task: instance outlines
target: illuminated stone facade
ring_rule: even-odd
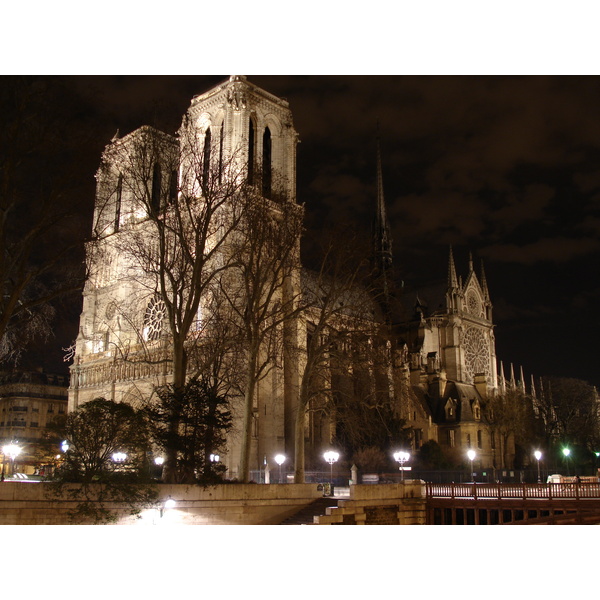
[[[432,292],[427,300],[417,295],[413,320],[401,325],[401,334],[406,343],[412,389],[416,395],[422,397],[429,407],[433,421],[437,424],[437,441],[451,455],[463,458],[468,449],[474,449],[477,455],[474,465],[479,469],[510,467],[512,464],[502,464],[502,459],[507,457],[510,463],[514,457],[514,446],[504,449],[499,447],[500,441],[495,439],[485,421],[484,410],[486,399],[499,392],[499,382],[497,372],[491,301],[483,267],[479,275],[474,270],[472,258],[469,259],[468,270],[465,281],[458,277],[451,248],[448,269],[448,279],[445,291]]]
[[[69,411],[97,397],[136,404],[152,396],[154,387],[173,380],[173,349],[165,330],[166,306],[156,291],[159,274],[138,261],[128,259],[123,249],[137,240],[147,248],[152,247],[152,234],[148,226],[148,210],[162,210],[172,197],[182,191],[202,198],[201,175],[212,163],[225,164],[248,177],[265,199],[296,206],[296,147],[298,140],[288,103],[248,82],[244,77],[235,76],[213,89],[194,98],[175,137],[145,126],[122,138],[115,137],[105,150],[98,174],[93,233],[98,241],[88,251],[89,278],[84,290],[82,311],[69,392]],[[386,349],[383,391],[396,401],[398,412],[412,430],[413,451],[431,439],[463,456],[469,446],[478,450],[478,465],[488,468],[494,462],[492,443],[481,419],[482,402],[498,388],[491,304],[484,276],[477,277],[471,262],[465,284],[458,279],[451,254],[445,308],[429,312],[417,302],[415,320],[394,325],[395,338]],[[272,458],[279,452],[293,458],[295,421],[309,323],[300,317],[287,324],[279,354],[259,384],[252,417],[251,471],[255,480],[261,479],[266,461],[273,470]],[[320,411],[308,411],[305,430],[307,456],[318,457],[335,436],[335,422]],[[241,395],[233,400],[235,422],[223,461],[230,479],[239,475],[241,417]],[[383,274],[391,262],[391,240],[387,226],[379,171],[378,219],[382,244],[379,250]],[[298,252],[294,269],[272,301],[279,302],[300,295],[301,271]],[[205,307],[201,302],[191,336],[200,335]],[[133,162],[139,176],[134,179],[148,188],[137,191],[127,174]],[[145,192],[150,204],[139,204],[138,195]],[[227,258],[222,254],[213,258],[216,268]]]
[[[171,382],[173,375],[172,345],[165,332],[166,308],[157,291],[159,274],[142,261],[145,251],[150,256],[154,239],[148,216],[148,210],[164,211],[168,219],[170,198],[181,193],[198,196],[198,210],[202,211],[204,171],[225,165],[223,177],[247,177],[263,197],[273,202],[296,204],[295,173],[297,136],[288,103],[248,82],[244,77],[234,76],[220,86],[193,98],[177,136],[169,136],[150,127],[143,127],[122,138],[115,137],[107,147],[98,173],[94,221],[94,244],[88,248],[89,278],[85,287],[69,397],[69,410],[98,397],[137,404],[150,397],[155,386]],[[251,470],[262,471],[265,456],[293,452],[293,428],[287,424],[294,410],[294,391],[297,387],[297,364],[283,359],[277,361],[259,383],[253,413]],[[230,477],[237,477],[240,451],[241,401],[233,399],[235,422],[224,460]],[[282,301],[281,294],[298,295],[299,275],[292,274],[298,263],[273,301]],[[223,218],[214,218],[214,230],[206,234],[206,245],[216,244]],[[190,329],[191,335],[201,335],[203,303],[198,308],[197,320]],[[211,258],[216,268],[225,261],[226,245]],[[295,336],[293,324],[288,330],[288,340]],[[222,215],[228,210],[224,203]]]

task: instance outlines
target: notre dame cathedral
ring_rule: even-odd
[[[98,173],[94,218],[94,244],[88,252],[89,277],[85,287],[69,395],[69,411],[97,397],[136,404],[151,396],[154,386],[174,379],[171,341],[163,334],[168,309],[157,293],[157,282],[164,274],[151,260],[161,242],[144,232],[149,211],[160,213],[162,205],[184,190],[200,199],[210,192],[186,175],[193,170],[206,174],[212,163],[236,165],[251,180],[255,165],[260,165],[258,195],[301,209],[296,200],[296,147],[298,140],[288,102],[262,90],[241,76],[233,76],[223,84],[193,98],[175,137],[145,126],[121,138],[116,135],[106,147]],[[471,258],[462,277],[449,250],[447,285],[436,294],[402,298],[410,304],[410,313],[393,323],[393,354],[387,367],[395,371],[388,377],[396,411],[410,433],[409,444],[415,452],[427,441],[436,440],[445,451],[463,459],[469,447],[477,451],[476,467],[510,467],[515,448],[500,448],[482,418],[482,405],[505,384],[497,369],[491,300],[483,268],[475,269]],[[298,399],[311,319],[298,314],[286,328],[278,349],[258,382],[252,402],[251,422],[244,422],[243,410],[234,410],[234,426],[228,438],[226,454],[221,457],[230,479],[238,476],[243,448],[241,429],[251,429],[249,465],[258,471],[278,453],[284,453],[293,463]],[[374,212],[377,222],[374,253],[385,298],[389,291],[392,259],[391,239],[386,215],[380,164],[378,157],[378,181]],[[314,415],[307,414],[304,430],[307,465],[318,465],[323,452],[335,442],[336,414],[332,411],[316,427]],[[292,267],[272,302],[279,303],[301,292],[304,271],[295,252]],[[207,287],[193,308],[196,315],[185,330],[189,339],[200,335],[202,324],[213,307],[206,299],[210,291]],[[129,260],[125,247],[136,247],[147,262]],[[218,253],[207,263],[215,270],[222,268],[224,253]],[[223,232],[223,219],[207,238],[208,247]],[[195,165],[183,149],[193,146],[201,148]],[[128,178],[133,156],[139,175],[134,185]],[[146,207],[137,202],[135,185],[150,199]]]

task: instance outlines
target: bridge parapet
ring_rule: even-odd
[[[546,499],[550,500],[557,499],[596,499],[600,498],[600,482],[587,482],[585,483],[557,483],[537,484],[525,483],[521,484],[503,483],[454,483],[448,484],[426,483],[426,498],[466,498],[483,499],[487,498],[500,499]]]

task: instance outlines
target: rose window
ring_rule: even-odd
[[[482,310],[480,301],[476,293],[472,291],[470,291],[467,296],[467,303],[468,309],[470,313],[479,317],[482,316]]]
[[[466,368],[468,376],[472,380],[475,375],[482,373],[489,377],[489,347],[488,342],[482,330],[474,328],[469,328],[465,333],[463,341],[465,356]]]
[[[163,330],[163,323],[166,316],[166,308],[164,303],[161,299],[153,298],[148,305],[144,319],[144,338],[148,341],[153,341],[159,339]]]

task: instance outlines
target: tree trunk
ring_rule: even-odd
[[[244,399],[244,410],[242,432],[242,443],[239,472],[239,476],[243,483],[248,483],[250,478],[250,459],[252,435],[252,424],[254,400],[256,384],[256,370],[258,359],[258,350],[252,346],[248,351],[247,368],[247,377],[245,394]]]
[[[186,353],[182,343],[176,338],[173,342],[173,390],[176,398],[180,397],[184,390],[186,379],[187,364],[186,363]],[[167,447],[165,450],[165,460],[162,479],[164,483],[178,483],[177,463],[178,457],[178,453],[177,448]],[[175,412],[170,416],[169,429],[169,434],[177,434],[180,424],[180,416]]]
[[[295,483],[305,483],[305,433],[304,428],[306,412],[309,403],[308,399],[309,395],[308,384],[308,374],[307,370],[309,367],[307,363],[302,379],[296,414],[295,427],[295,472],[294,479]]]
[[[304,427],[305,411],[304,404],[301,397],[297,410],[295,426],[295,441],[294,456],[295,464],[294,483],[305,483],[305,438]]]

